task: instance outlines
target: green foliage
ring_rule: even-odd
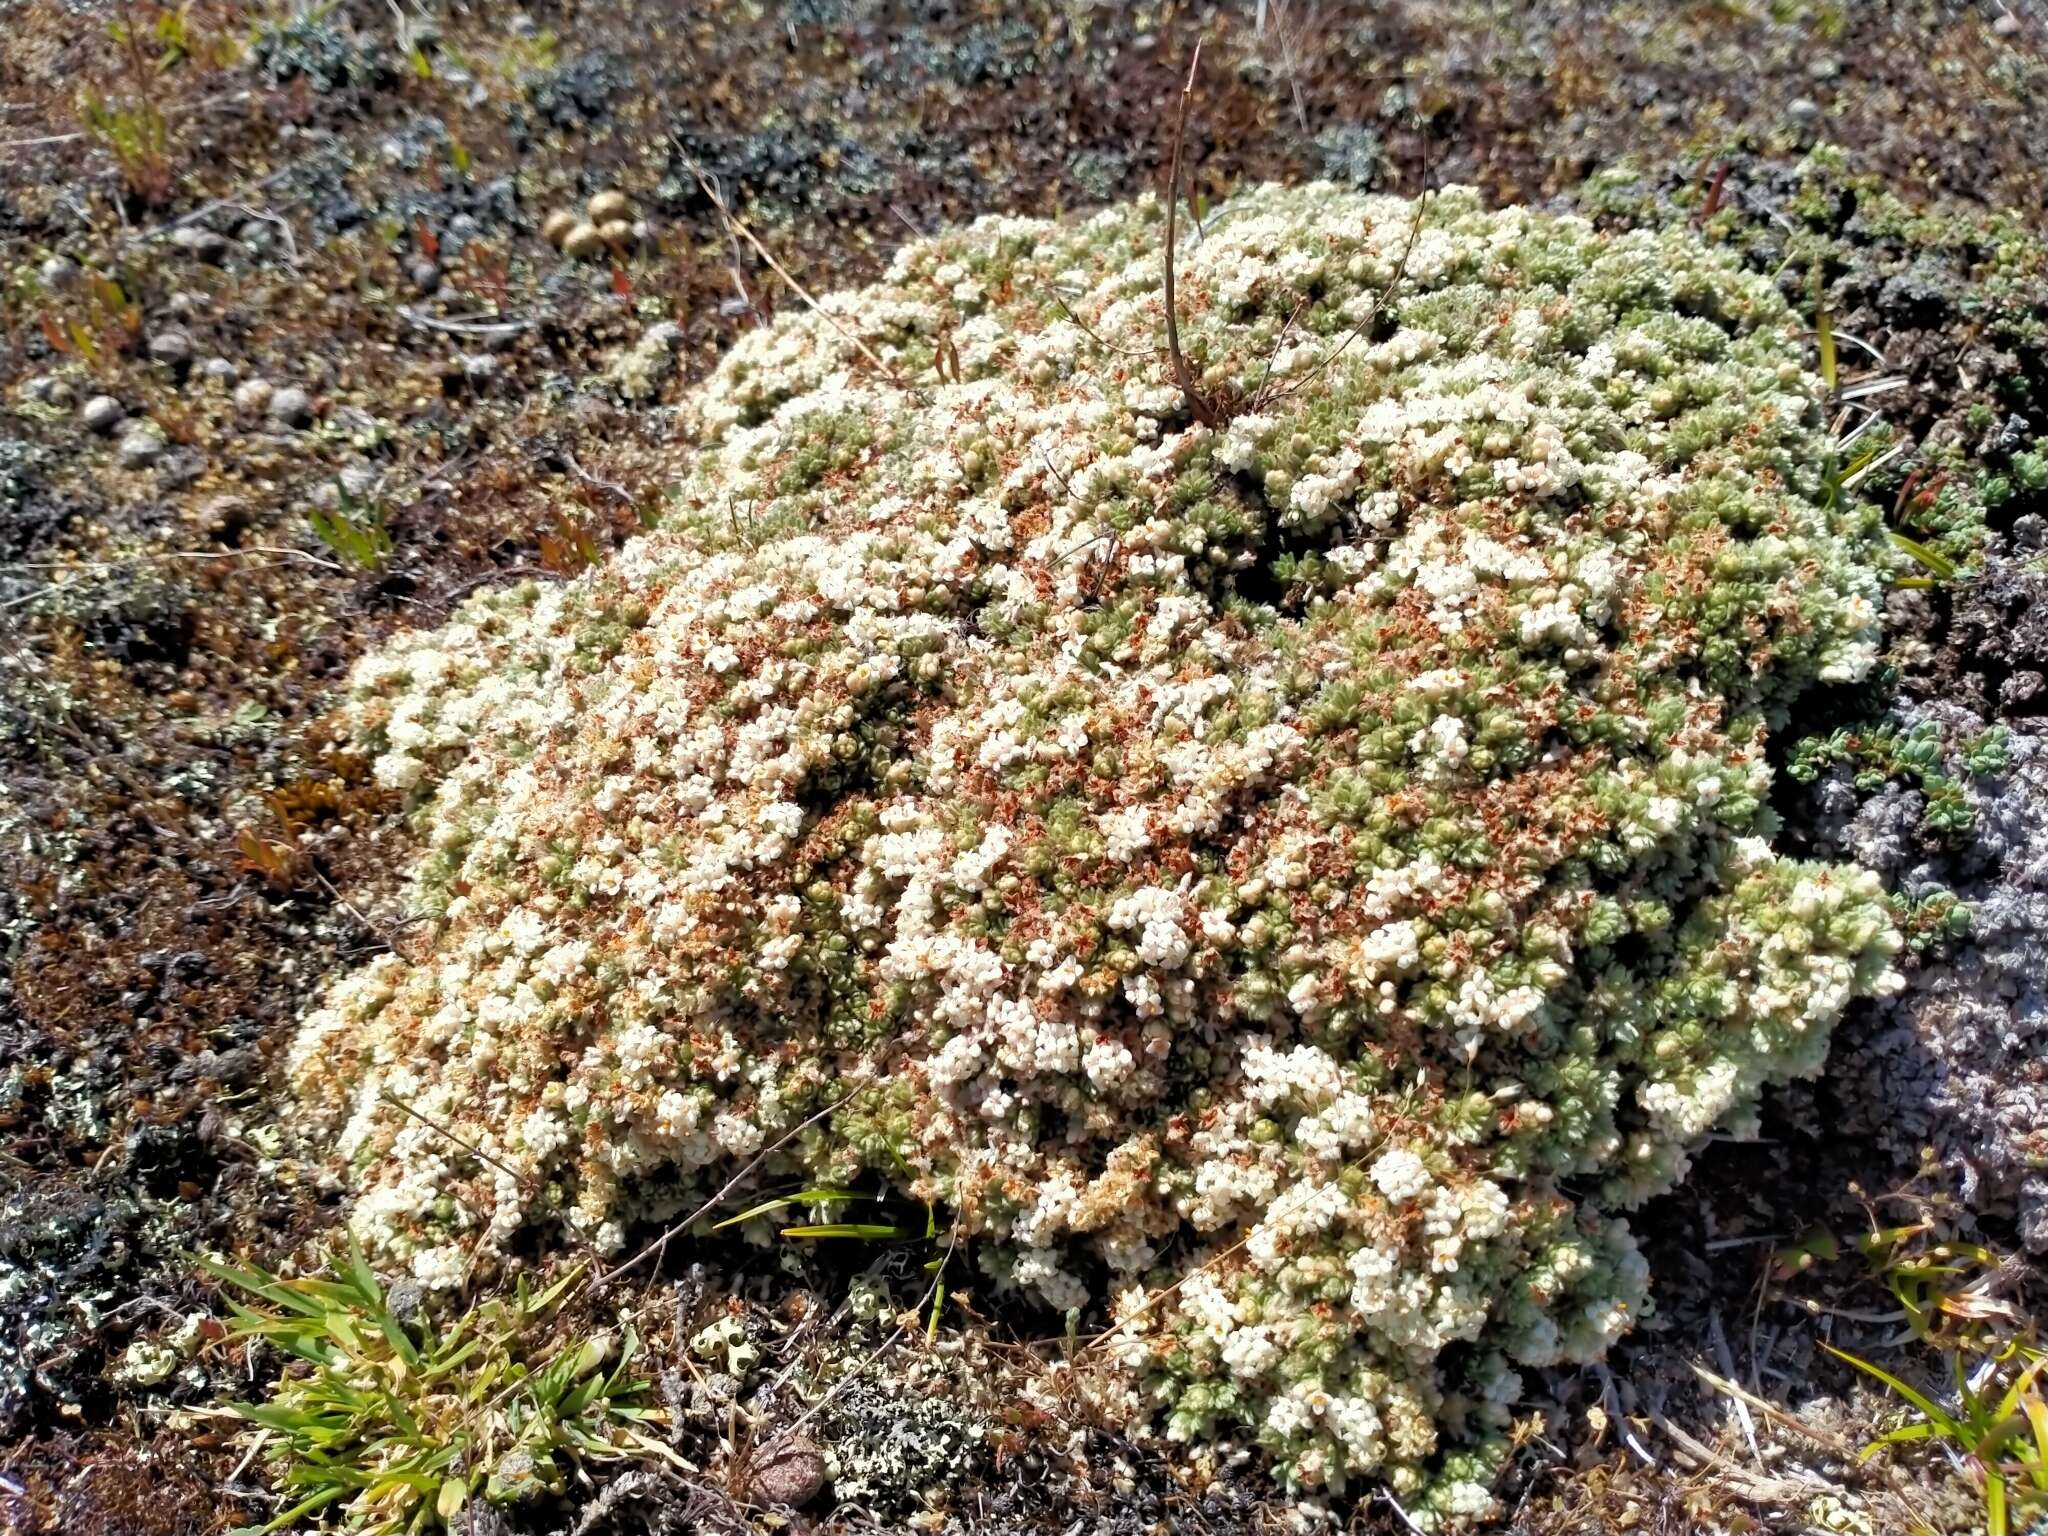
[[[630,1326],[617,1346],[608,1333],[551,1339],[548,1326],[581,1266],[536,1295],[522,1278],[512,1295],[491,1298],[438,1326],[424,1310],[402,1317],[355,1246],[322,1278],[283,1279],[262,1270],[200,1259],[205,1272],[249,1300],[231,1300],[231,1339],[265,1341],[302,1363],[279,1378],[267,1402],[233,1404],[231,1412],[267,1432],[271,1460],[292,1503],[274,1519],[240,1536],[286,1529],[322,1511],[338,1512],[344,1529],[374,1534],[452,1529],[472,1498],[503,1504],[562,1488],[571,1470],[584,1463],[674,1455],[644,1427],[664,1417],[647,1403],[651,1385],[632,1369],[641,1345]]]
[[[1922,821],[1928,832],[1953,845],[1967,841],[1975,829],[1975,810],[1962,784],[1949,770],[1938,725],[1924,721],[1903,730],[1889,721],[1839,728],[1827,735],[1806,737],[1794,746],[1787,771],[1799,782],[1812,783],[1827,769],[1840,763],[1854,768],[1854,787],[1869,793],[1894,780],[1918,786],[1927,801]],[[1996,726],[1959,745],[1958,756],[1962,770],[1973,776],[1996,775],[2007,767],[2006,735]]]
[[[921,1223],[906,1214],[885,1220],[863,1222],[841,1221],[819,1222],[783,1226],[777,1234],[785,1240],[809,1241],[847,1239],[870,1242],[919,1242],[928,1250],[923,1272],[934,1277],[928,1291],[927,1338],[935,1337],[946,1294],[944,1272],[951,1248],[940,1244],[935,1206],[924,1204]],[[842,1205],[857,1202],[886,1202],[887,1193],[871,1194],[820,1186],[765,1200],[713,1225],[713,1232],[738,1226],[757,1218],[789,1210]]]
[[[1972,921],[1971,908],[1948,890],[1939,889],[1918,897],[1895,894],[1891,899],[1895,917],[1908,949],[1916,954],[1925,954],[1946,943],[1957,941],[1968,934]]]
[[[1935,1205],[1913,1199],[1917,1218],[1902,1225],[1882,1225],[1873,1210],[1871,1228],[1850,1242],[1819,1226],[1776,1255],[1775,1278],[1782,1282],[1839,1259],[1859,1260],[1864,1278],[1883,1287],[1907,1324],[1911,1338],[1938,1355],[1952,1387],[1944,1393],[1921,1389],[1900,1374],[1830,1344],[1823,1347],[1883,1385],[1913,1410],[1910,1420],[1873,1438],[1863,1449],[1864,1459],[1914,1443],[1936,1446],[1982,1493],[1986,1536],[2036,1528],[2048,1508],[2048,1400],[2041,1388],[2047,1360],[2028,1314],[2008,1298],[2015,1261],[1985,1246],[1948,1237]]]
[[[339,501],[332,511],[315,506],[308,511],[308,521],[313,531],[325,545],[347,563],[364,571],[380,570],[394,547],[387,525],[388,511],[382,503],[354,496],[337,482]]]
[[[88,89],[80,97],[80,114],[85,131],[113,155],[124,182],[137,196],[153,206],[168,201],[173,181],[168,158],[168,130],[165,117],[153,100],[143,96],[131,102],[113,102],[96,90]]]
[[[2032,1345],[2015,1344],[1987,1375],[1972,1375],[1962,1352],[1950,1356],[1956,1405],[1952,1411],[1888,1371],[1829,1344],[1824,1348],[1883,1384],[1914,1408],[1917,1418],[1872,1440],[1863,1450],[1864,1460],[1894,1446],[1927,1441],[1942,1446],[1959,1460],[1969,1478],[1982,1488],[1986,1536],[2006,1536],[2015,1529],[2030,1530],[2048,1506],[2048,1401],[2044,1401],[2040,1380],[2048,1356]]]

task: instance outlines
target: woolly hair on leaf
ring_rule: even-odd
[[[439,630],[401,636],[357,667],[341,717],[422,828],[413,897],[435,920],[422,944],[339,977],[297,1039],[292,1079],[356,1191],[351,1227],[385,1259],[441,1284],[537,1223],[613,1248],[631,1224],[700,1198],[821,1109],[760,1167],[754,1188],[877,1187],[944,1208],[991,1285],[1120,1323],[1109,1353],[1170,1435],[1251,1437],[1297,1488],[1386,1480],[1424,1521],[1483,1514],[1521,1367],[1595,1358],[1643,1311],[1648,1274],[1621,1212],[1672,1183],[1702,1132],[1746,1122],[1766,1084],[1816,1069],[1848,999],[1887,985],[1895,936],[1873,879],[1773,852],[1766,741],[1802,687],[1866,672],[1876,651],[1881,530],[1822,501],[1822,386],[1799,366],[1798,323],[1769,285],[1683,233],[1616,235],[1450,191],[1414,207],[1321,185],[1236,196],[1180,256],[1183,348],[1218,422],[1191,421],[1162,350],[1160,208],[1146,201],[1066,225],[996,217],[902,250],[882,281],[744,337],[681,411],[688,462],[663,523],[571,582],[478,595]]]

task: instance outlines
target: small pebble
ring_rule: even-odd
[[[452,251],[458,251],[466,245],[479,239],[482,234],[482,227],[475,217],[467,213],[458,213],[450,220],[442,243]]]
[[[63,380],[53,375],[40,375],[30,379],[21,387],[20,394],[28,401],[49,405],[67,406],[73,402],[74,397],[70,386]]]
[[[416,289],[423,294],[432,294],[439,286],[441,279],[441,272],[437,263],[431,260],[421,259],[412,263],[409,272],[410,279]]]
[[[295,427],[302,427],[310,423],[313,413],[312,399],[306,390],[293,386],[273,391],[269,399],[267,412],[271,420]]]
[[[461,360],[461,369],[466,380],[473,384],[484,384],[495,378],[499,371],[499,361],[489,354],[466,354]]]
[[[238,377],[238,371],[235,364],[227,358],[215,356],[207,359],[201,366],[202,377],[225,388],[233,386]]]
[[[377,471],[364,463],[350,463],[341,469],[337,477],[342,491],[348,496],[357,500],[368,499],[376,490],[381,478]]]
[[[137,426],[124,435],[117,447],[117,459],[122,467],[130,469],[145,468],[155,463],[163,454],[166,445],[160,433],[147,423]]]
[[[800,1507],[818,1495],[826,1482],[827,1466],[823,1455],[812,1442],[800,1436],[773,1447],[755,1464],[750,1492],[756,1502],[771,1506]]]
[[[569,256],[576,259],[590,259],[602,254],[605,248],[604,238],[596,225],[586,222],[579,222],[569,232],[563,241],[563,251]]]
[[[248,506],[241,500],[233,496],[223,495],[211,499],[199,512],[197,521],[200,528],[220,543],[233,543],[251,522]]]
[[[558,248],[562,248],[570,232],[576,228],[579,222],[574,215],[564,210],[557,209],[548,215],[542,225],[542,233],[549,243]]]
[[[587,210],[589,222],[601,227],[607,223],[627,218],[630,212],[630,203],[623,193],[613,190],[606,190],[595,195],[590,199]]]
[[[194,259],[208,264],[217,264],[225,259],[229,248],[227,239],[214,231],[193,225],[186,225],[172,232],[170,239],[171,244]]]
[[[265,221],[252,219],[244,222],[237,228],[236,239],[249,250],[256,253],[267,252],[276,242],[276,228]]]
[[[111,434],[126,416],[119,399],[105,394],[91,397],[81,409],[81,423],[90,431],[103,435]]]
[[[67,290],[76,284],[79,274],[79,267],[68,258],[58,255],[53,255],[44,261],[39,271],[40,281],[45,287],[55,290]]]
[[[190,363],[193,353],[193,344],[188,334],[181,330],[172,329],[160,332],[152,337],[148,345],[148,352],[151,360],[175,372],[182,372]]]
[[[2020,17],[2012,11],[2004,11],[1993,20],[1991,29],[1997,37],[2008,38],[2017,35],[2021,27]]]

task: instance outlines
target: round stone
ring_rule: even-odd
[[[233,402],[238,411],[247,415],[260,415],[270,407],[274,387],[266,380],[260,377],[252,377],[239,385],[234,391]]]
[[[181,371],[190,364],[193,353],[193,344],[188,334],[181,330],[172,329],[161,332],[152,337],[148,345],[148,353],[153,362],[176,371]]]
[[[125,411],[120,401],[111,395],[102,394],[90,398],[82,408],[80,418],[83,425],[92,432],[103,435],[110,434],[125,418]]]
[[[798,1437],[773,1446],[754,1466],[751,1482],[751,1496],[760,1504],[793,1508],[801,1507],[817,1496],[824,1486],[827,1469],[824,1457],[816,1445],[807,1439]]]
[[[122,467],[130,469],[145,468],[155,463],[163,454],[166,445],[159,431],[149,424],[140,424],[124,435],[117,448],[117,458]]]
[[[313,402],[307,391],[294,385],[274,391],[268,405],[268,414],[273,421],[295,427],[302,427],[310,423],[313,415]]]

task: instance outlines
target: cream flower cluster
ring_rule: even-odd
[[[1673,1182],[1702,1131],[1744,1120],[1767,1082],[1817,1069],[1843,1004],[1886,983],[1895,936],[1870,878],[1774,854],[1765,736],[1803,685],[1867,671],[1875,649],[1877,530],[1820,504],[1821,388],[1799,367],[1795,322],[1770,287],[1680,234],[1620,236],[1447,192],[1414,207],[1317,186],[1240,195],[1180,255],[1183,338],[1205,405],[1191,411],[1163,355],[1158,206],[1145,202],[1067,226],[998,218],[903,250],[884,281],[745,338],[685,409],[692,459],[661,525],[575,581],[478,596],[438,633],[403,636],[358,668],[343,715],[384,782],[412,796],[424,840],[415,896],[435,925],[335,984],[296,1042],[294,1083],[357,1189],[356,1232],[428,1283],[449,1283],[536,1223],[616,1246],[632,1222],[701,1197],[766,1148],[760,1189],[862,1179],[938,1205],[992,1281],[1116,1323],[1114,1356],[1171,1435],[1249,1434],[1304,1488],[1386,1478],[1424,1519],[1482,1512],[1521,1366],[1594,1358],[1642,1311],[1647,1276],[1620,1210]]]

